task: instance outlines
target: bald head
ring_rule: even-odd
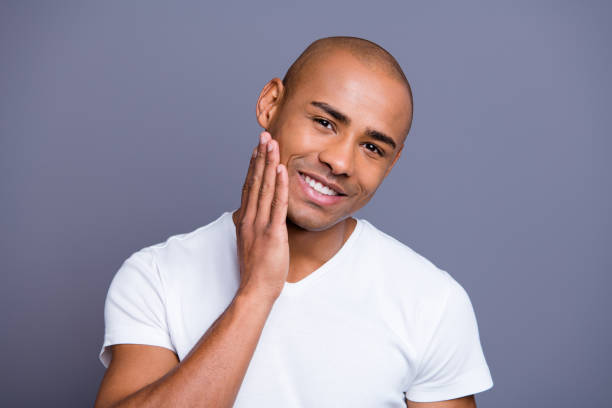
[[[383,48],[375,43],[362,38],[345,36],[337,36],[318,39],[309,45],[300,55],[289,68],[282,81],[285,88],[285,97],[288,98],[294,90],[298,88],[301,80],[312,66],[323,62],[331,54],[344,51],[357,59],[372,70],[378,71],[395,79],[405,87],[409,95],[411,108],[409,131],[412,120],[412,93],[410,85],[401,67],[393,56]]]

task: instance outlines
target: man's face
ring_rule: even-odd
[[[337,52],[324,60],[305,68],[290,96],[274,113],[268,127],[270,134],[279,142],[280,162],[286,165],[289,178],[288,220],[301,228],[312,231],[324,230],[347,218],[368,202],[399,157],[411,112],[410,100],[407,91],[398,80],[383,72],[378,72],[364,65],[349,54]],[[329,195],[329,190],[309,186],[307,177],[321,182],[334,190],[339,195]]]

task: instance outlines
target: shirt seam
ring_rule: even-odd
[[[474,373],[479,371],[483,369],[488,369],[488,365],[481,364],[461,374],[460,378],[452,382],[443,384],[442,386],[429,386],[417,385],[413,387],[406,391],[408,393],[412,391],[427,393],[443,390],[448,388],[453,387],[464,382],[466,378]]]

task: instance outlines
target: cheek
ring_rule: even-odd
[[[277,140],[279,143],[280,163],[291,166],[291,162],[294,157],[302,157],[307,156],[314,151],[317,145],[312,135],[305,132],[294,132],[284,131],[280,137]]]
[[[361,188],[361,194],[366,197],[371,197],[376,191],[382,182],[384,174],[384,170],[379,168],[374,168],[370,165],[369,167],[364,165],[360,167],[365,170],[359,178],[359,184]]]

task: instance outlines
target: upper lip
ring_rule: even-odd
[[[331,188],[335,191],[339,193],[339,194],[346,195],[344,191],[340,186],[335,183],[329,181],[324,177],[310,173],[302,171],[299,171],[300,174],[306,175],[311,178]]]

